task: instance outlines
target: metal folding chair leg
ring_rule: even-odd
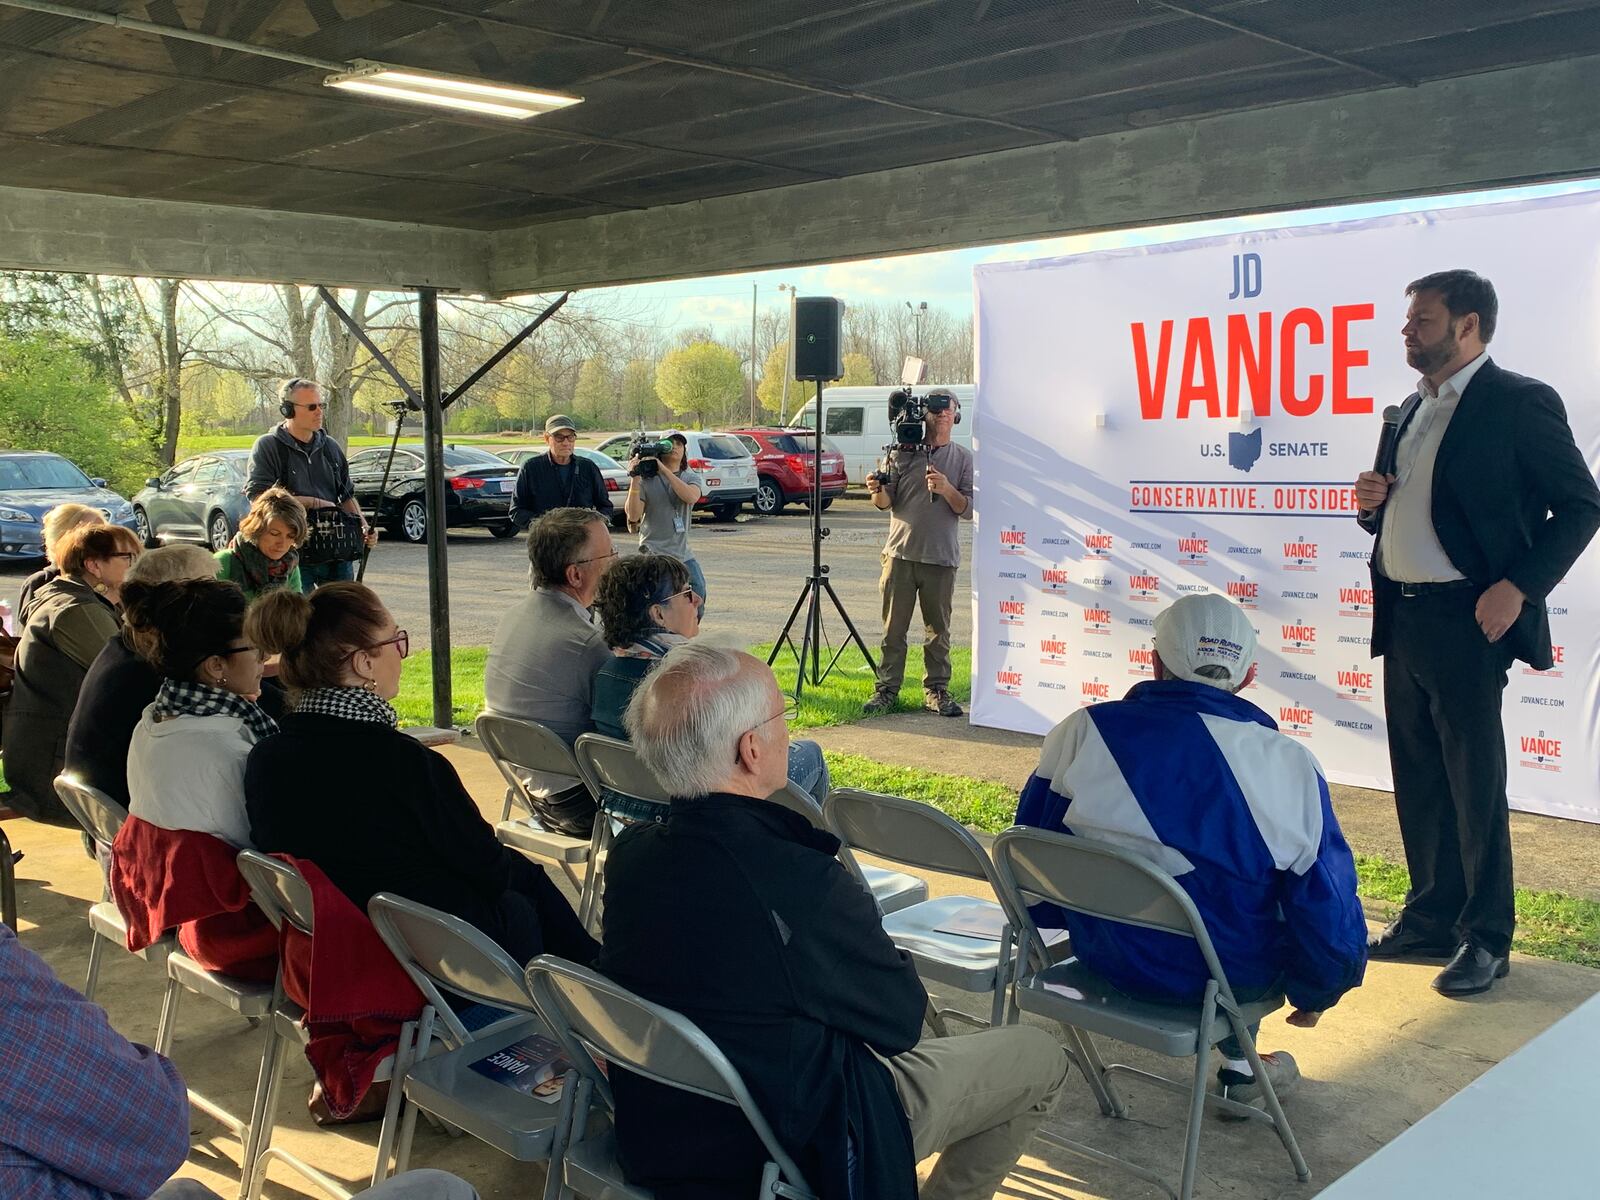
[[[85,998],[92,1001],[96,988],[106,940],[95,933],[92,936],[84,994]]]
[[[169,975],[163,995],[154,1049],[164,1056],[169,1056],[173,1038],[182,988],[178,981]]]
[[[1309,1181],[1310,1173],[1294,1134],[1282,1109],[1280,1100],[1262,1062],[1255,1042],[1241,1018],[1237,1014],[1229,1013],[1230,1021],[1251,1065],[1254,1076],[1261,1084],[1268,1115],[1291,1161],[1300,1182]]]
[[[399,1043],[396,1050],[393,1078],[381,1126],[371,1185],[375,1187],[390,1175],[395,1141],[404,1101],[403,1088],[400,1082],[413,1060],[417,1030],[417,1022],[405,1022],[402,1027]]]

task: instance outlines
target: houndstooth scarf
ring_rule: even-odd
[[[166,678],[161,681],[154,704],[154,714],[157,720],[181,716],[231,716],[243,721],[256,743],[278,732],[277,723],[255,703],[229,690],[202,683]]]
[[[357,687],[332,687],[306,690],[302,692],[295,706],[295,713],[329,716],[343,719],[383,724],[392,728],[398,724],[398,715],[390,704],[373,693]]]

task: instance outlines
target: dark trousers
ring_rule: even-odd
[[[947,691],[951,680],[950,630],[957,568],[884,556],[880,585],[884,630],[876,689],[898,693],[903,680],[908,649],[907,636],[914,610],[920,608],[925,628],[923,685],[925,690]]]
[[[1411,880],[1402,919],[1404,928],[1442,945],[1470,937],[1494,955],[1509,951],[1514,925],[1512,858],[1506,790],[1507,766],[1500,705],[1512,656],[1503,642],[1490,645],[1475,621],[1476,589],[1467,588],[1408,597],[1395,596],[1392,633],[1385,656],[1385,699],[1397,811]]]

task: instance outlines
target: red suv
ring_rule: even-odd
[[[777,514],[788,502],[807,503],[812,487],[813,434],[810,430],[775,427],[754,427],[730,431],[746,446],[754,458],[758,475],[757,493],[753,503],[757,512],[764,515]],[[825,509],[848,488],[844,455],[824,436],[822,457],[821,507]]]

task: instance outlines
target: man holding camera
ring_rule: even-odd
[[[867,485],[874,507],[892,512],[880,583],[884,631],[875,691],[862,710],[868,717],[894,709],[905,670],[908,631],[914,607],[919,607],[925,625],[924,660],[924,708],[952,718],[964,712],[948,693],[951,676],[950,629],[956,574],[960,555],[958,522],[972,517],[973,461],[970,452],[951,441],[954,424],[959,420],[959,403],[950,392],[936,388],[926,396],[925,437],[919,446],[898,445],[889,457],[888,470],[869,475]]]
[[[256,439],[249,458],[245,494],[252,502],[272,486],[283,486],[303,505],[313,526],[318,522],[317,510],[337,508],[359,520],[362,537],[369,548],[377,542],[377,531],[367,521],[354,494],[348,464],[339,444],[322,430],[327,404],[317,381],[292,377],[281,386],[279,410],[285,419],[271,431]],[[309,592],[322,583],[351,580],[356,576],[354,560],[308,562],[303,552],[300,567],[303,590]]]
[[[597,511],[609,522],[614,511],[602,474],[595,463],[576,454],[576,430],[570,417],[556,413],[547,419],[543,430],[548,452],[527,458],[519,468],[510,515],[516,527],[525,529],[536,519],[557,508],[588,508]]]
[[[631,483],[623,506],[630,532],[639,532],[642,552],[671,555],[683,561],[690,574],[692,587],[702,600],[701,620],[707,595],[705,575],[689,547],[688,534],[694,507],[703,494],[701,479],[695,471],[684,467],[688,439],[674,431],[662,443],[645,445],[637,439],[627,464]]]

